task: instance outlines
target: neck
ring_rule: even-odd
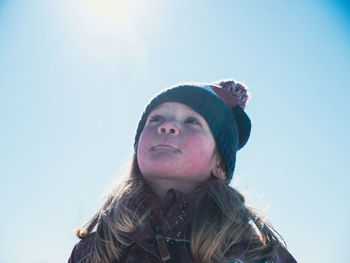
[[[173,189],[178,191],[184,194],[187,194],[191,192],[197,187],[199,186],[200,182],[187,182],[189,181],[184,182],[183,180],[178,180],[160,179],[159,178],[152,180],[153,179],[148,179],[146,180],[156,195],[162,200],[165,198],[166,194],[169,189]]]

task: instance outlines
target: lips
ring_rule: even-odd
[[[170,145],[164,144],[159,144],[157,145],[156,145],[152,147],[151,146],[151,150],[155,151],[158,150],[167,151],[171,151],[180,152],[180,150],[175,147],[174,147]]]

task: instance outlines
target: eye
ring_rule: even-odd
[[[149,118],[149,123],[155,122],[163,120],[163,117],[160,115],[154,115]]]
[[[201,126],[201,125],[200,121],[193,117],[190,117],[186,119],[185,122],[186,123],[197,125]]]

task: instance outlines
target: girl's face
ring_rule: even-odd
[[[203,117],[189,107],[183,104],[174,102],[168,102],[160,105],[150,113],[139,139],[137,151],[137,156],[139,167],[145,179],[152,182],[162,180],[160,181],[200,183],[208,180],[211,175],[211,172],[216,166],[218,155],[215,150],[216,145],[213,136],[207,123]]]

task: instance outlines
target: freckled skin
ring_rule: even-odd
[[[141,171],[145,179],[150,182],[155,182],[166,181],[169,187],[176,187],[181,183],[192,184],[192,188],[200,183],[209,179],[217,161],[217,155],[213,153],[216,146],[215,141],[208,125],[203,117],[189,107],[183,104],[174,102],[168,102],[162,104],[153,110],[149,115],[145,126],[140,136],[137,152],[138,163]]]

